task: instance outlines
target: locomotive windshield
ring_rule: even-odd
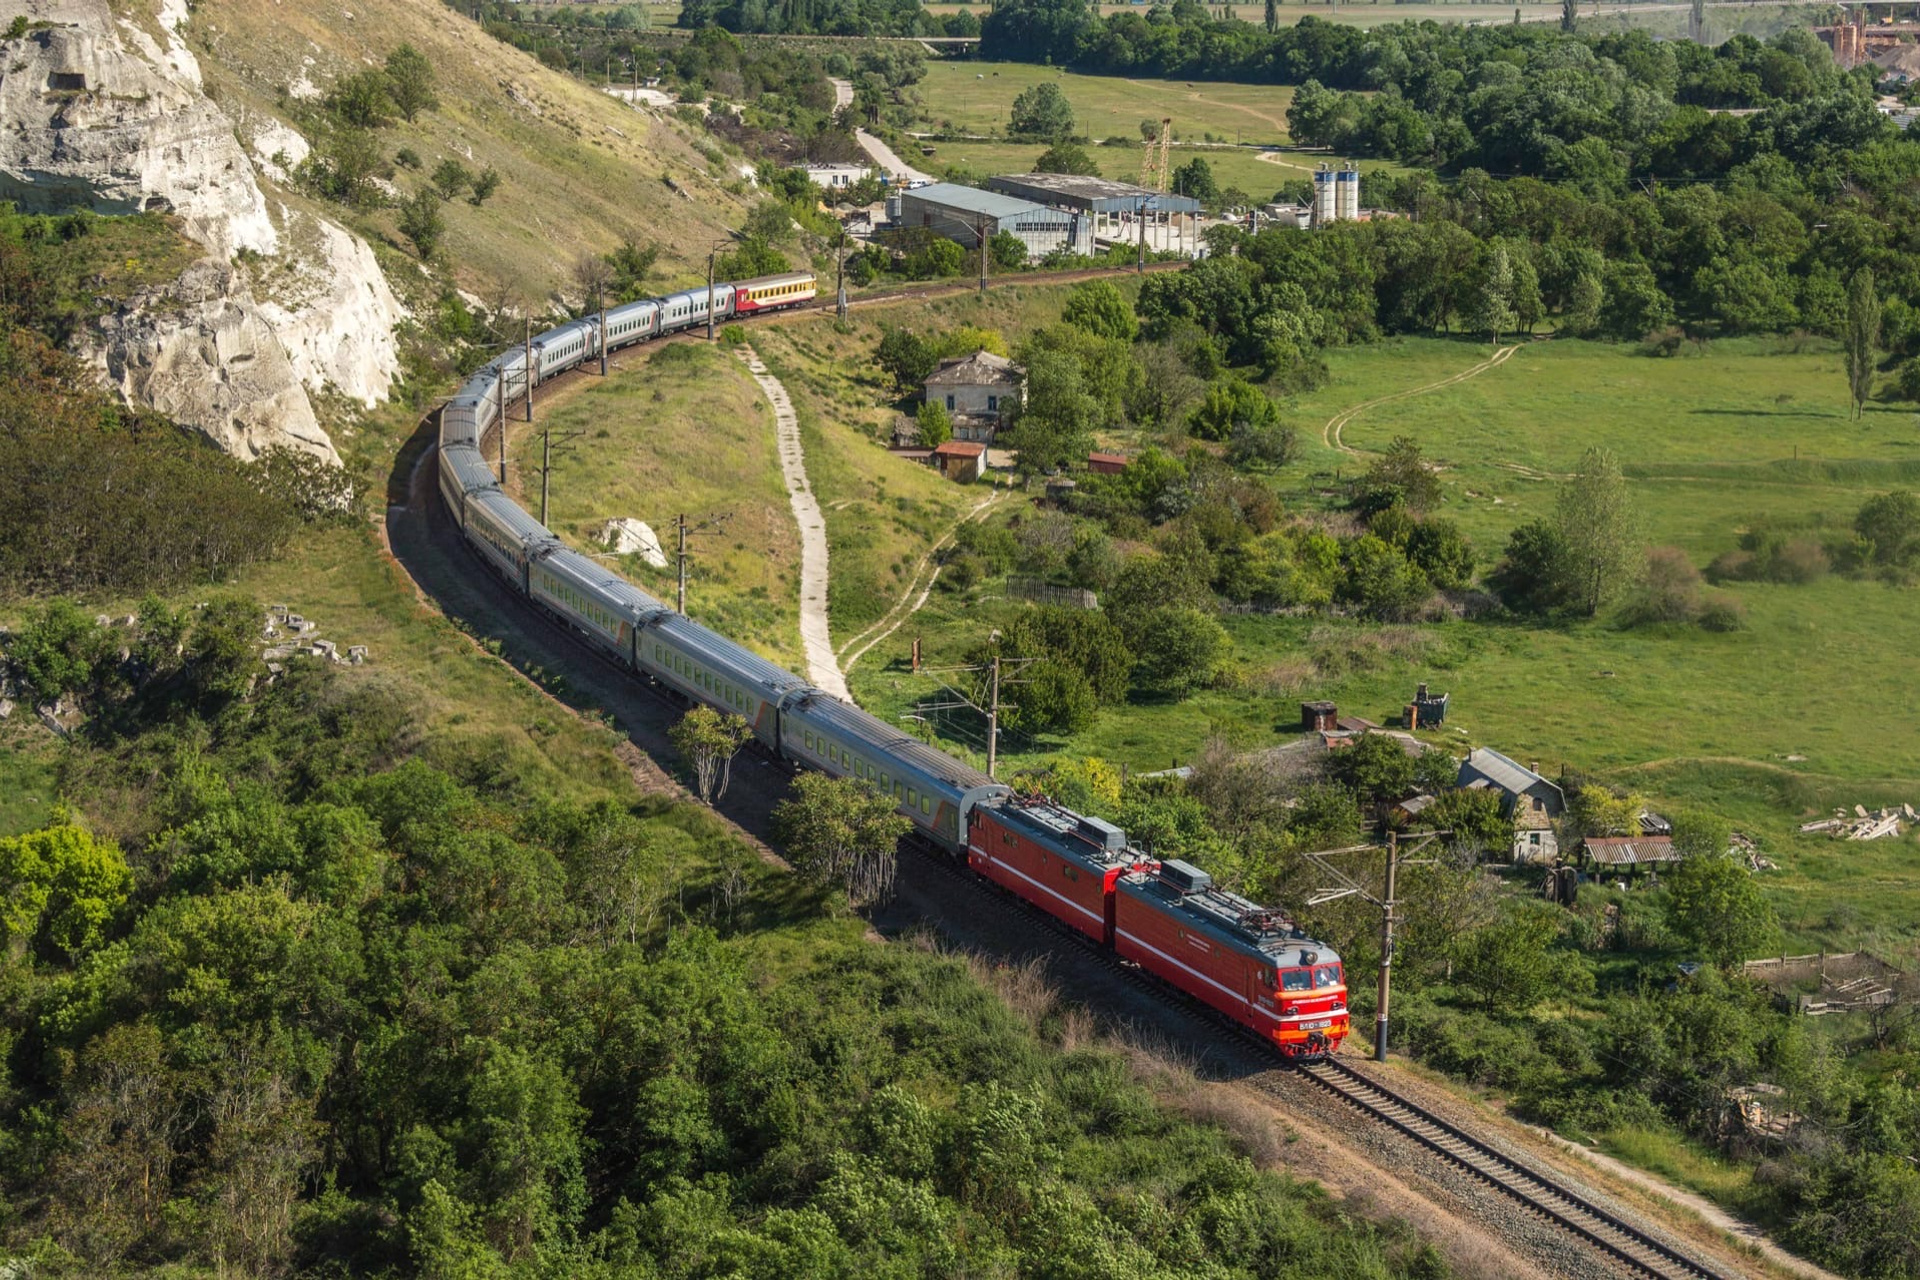
[[[1313,972],[1314,986],[1319,989],[1341,985],[1343,981],[1339,965],[1327,965],[1316,968]]]
[[[1283,991],[1304,991],[1311,990],[1313,986],[1312,971],[1308,969],[1294,969],[1283,971],[1281,975]]]

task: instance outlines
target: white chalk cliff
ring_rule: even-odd
[[[0,0],[0,29],[22,13],[35,25],[20,39],[0,42],[0,194],[30,211],[87,208],[106,214],[162,209],[209,255],[171,284],[134,300],[89,337],[87,353],[122,395],[201,431],[230,452],[249,458],[278,444],[338,460],[307,393],[330,389],[369,406],[386,396],[399,364],[393,328],[405,315],[366,242],[331,221],[266,200],[233,122],[202,90],[200,67],[177,33],[187,16],[184,0],[159,0],[153,25],[116,18],[106,0]],[[307,144],[278,120],[249,121],[263,165],[277,156],[296,164]]]

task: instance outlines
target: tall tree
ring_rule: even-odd
[[[690,710],[669,732],[669,738],[693,768],[697,792],[702,802],[709,804],[725,794],[730,778],[730,763],[751,735],[751,729],[745,718],[732,714],[724,714],[702,704]]]
[[[1586,451],[1576,472],[1561,488],[1554,520],[1565,549],[1567,576],[1574,604],[1591,618],[1630,582],[1640,558],[1635,522],[1626,485],[1618,463],[1611,451],[1593,446]]]
[[[1687,857],[1668,878],[1666,913],[1672,930],[1709,960],[1730,967],[1772,945],[1779,932],[1777,917],[1744,865],[1723,853]]]
[[[1277,33],[1279,26],[1279,0],[1266,0],[1265,11],[1265,29],[1270,34]]]
[[[1475,310],[1475,327],[1489,333],[1492,342],[1497,348],[1502,330],[1509,330],[1517,323],[1512,303],[1515,281],[1511,257],[1504,245],[1496,245],[1490,253]]]
[[[1073,132],[1074,120],[1071,105],[1058,85],[1048,81],[1043,81],[1022,91],[1012,102],[1009,119],[1009,134],[1055,140],[1065,138]]]
[[[1853,416],[1858,420],[1870,393],[1881,324],[1881,310],[1872,269],[1863,266],[1854,273],[1849,282],[1847,318],[1844,345]]]
[[[898,840],[910,831],[912,823],[896,812],[894,799],[883,795],[871,784],[851,777],[834,778],[810,772],[795,776],[791,792],[773,811],[774,832],[797,870],[814,882],[840,885],[856,905],[884,901],[892,896]]]
[[[434,91],[435,75],[431,61],[411,45],[403,43],[389,54],[385,61],[388,96],[396,110],[411,123],[420,110],[432,108],[438,104]]]

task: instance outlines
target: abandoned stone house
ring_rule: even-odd
[[[1552,821],[1564,812],[1564,796],[1559,786],[1491,748],[1476,748],[1461,763],[1455,784],[1462,788],[1490,788],[1502,795],[1501,812],[1513,820],[1515,831],[1512,859],[1517,863],[1554,861],[1559,851]]]
[[[947,359],[924,381],[925,402],[942,404],[953,419],[953,439],[990,444],[1014,408],[1024,402],[1024,369],[1007,358],[982,350],[967,356]]]

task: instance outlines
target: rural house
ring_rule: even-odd
[[[1560,787],[1491,748],[1476,748],[1462,762],[1456,779],[1459,788],[1490,788],[1502,794],[1501,812],[1513,821],[1515,829],[1513,856],[1515,863],[1551,861],[1559,854],[1552,821],[1564,811],[1564,797]]]
[[[1010,360],[981,349],[972,355],[942,360],[937,370],[924,381],[924,401],[943,405],[953,419],[953,439],[990,444],[1011,410],[1024,401],[1023,383],[1024,369]]]

